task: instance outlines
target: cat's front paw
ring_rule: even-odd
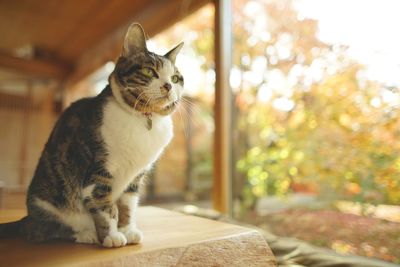
[[[125,246],[127,243],[127,239],[124,234],[123,234],[120,232],[114,232],[112,233],[111,233],[107,236],[104,239],[102,245],[105,247],[118,247]]]
[[[143,234],[139,229],[135,228],[132,227],[121,231],[125,236],[128,244],[137,244],[141,242],[143,238]]]

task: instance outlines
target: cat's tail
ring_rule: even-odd
[[[0,225],[0,238],[5,238],[18,237],[22,235],[23,229],[25,224],[28,217],[26,216],[18,221],[1,224]]]

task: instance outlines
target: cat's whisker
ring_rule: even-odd
[[[144,107],[146,111],[147,108],[147,106],[148,108],[151,102],[154,98],[150,96],[147,101]]]
[[[141,97],[145,95],[145,92],[141,92],[143,93],[140,93],[136,100],[135,104],[133,108],[135,111],[136,109],[136,107],[139,102],[140,104],[140,101]]]
[[[201,109],[193,102],[186,98],[182,98],[182,102],[185,103],[188,108],[190,108],[197,113],[200,113],[201,111]]]
[[[183,115],[184,119],[184,126],[186,130],[189,134],[189,136],[193,125],[193,122],[192,117],[191,119],[187,110],[181,107],[181,109],[180,109]]]
[[[195,115],[201,115],[201,110],[193,104],[191,103],[190,105],[188,102],[182,101],[182,106],[185,110],[185,112],[190,113],[191,116],[190,117],[194,115],[195,118],[197,119],[200,117]]]
[[[200,112],[195,111],[191,106],[184,102],[181,103],[182,108],[186,111],[185,112],[189,113],[190,112],[192,114],[197,114]]]
[[[183,112],[186,124],[186,128],[188,129],[189,132],[190,128],[192,128],[192,123],[194,122],[193,119],[193,112],[188,113],[190,112],[189,111],[186,107],[184,103],[183,102],[181,108],[183,111],[181,112]],[[198,125],[197,123],[196,126]]]
[[[186,128],[186,124],[183,118],[182,113],[180,108],[178,108],[178,111],[179,115],[182,125],[182,126],[184,133],[185,138],[188,139],[189,137],[188,132]]]
[[[186,102],[182,101],[184,102],[181,102],[181,105],[183,109],[186,114],[187,119],[188,123],[193,123],[195,127],[196,126],[199,126],[203,124],[204,124],[204,122],[201,118],[200,113],[201,115],[201,111],[200,108],[195,109]]]

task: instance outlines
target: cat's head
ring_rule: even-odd
[[[182,95],[184,82],[183,77],[180,73],[175,65],[175,60],[183,44],[181,43],[164,55],[158,55],[147,50],[145,33],[139,24],[133,23],[129,28],[126,34],[121,55],[117,61],[115,69],[111,77],[112,88],[114,96],[127,107],[143,113],[156,113],[162,115],[168,115],[175,109]]]

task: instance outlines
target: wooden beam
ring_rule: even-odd
[[[206,4],[212,2],[211,0],[200,0],[196,1],[178,0],[173,0],[169,1],[153,1],[146,9],[141,11],[140,15],[133,17],[130,21],[123,25],[122,25],[95,46],[84,52],[76,64],[73,72],[69,75],[67,87],[70,87],[77,82],[102,66],[109,61],[115,61],[121,52],[122,42],[128,27],[132,22],[138,22],[142,25],[149,36],[152,36],[169,27],[178,21],[191,14]]]
[[[232,216],[232,147],[231,105],[232,99],[231,89],[229,83],[229,78],[231,66],[232,48],[232,35],[231,31],[232,27],[231,10],[231,0],[215,0],[215,55],[216,73],[215,96],[215,114],[214,155],[213,205],[215,209],[229,216]]]
[[[3,52],[0,52],[0,67],[27,74],[34,77],[45,78],[50,78],[61,79],[67,76],[68,72],[68,68],[56,62],[39,60],[37,59],[26,59],[20,58],[7,54]]]

